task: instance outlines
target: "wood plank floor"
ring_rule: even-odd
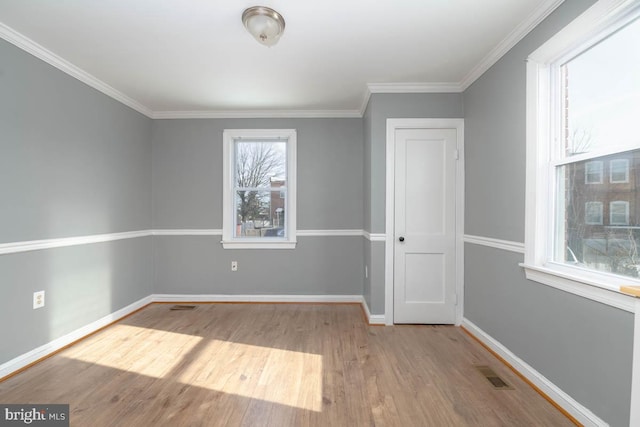
[[[153,304],[148,307],[15,376],[0,383],[0,403],[70,403],[71,426],[468,426],[572,426],[568,419],[459,328],[448,326],[368,326],[359,305],[265,304],[198,304],[193,311],[170,311],[170,304]],[[496,390],[472,365],[490,365],[514,390]]]

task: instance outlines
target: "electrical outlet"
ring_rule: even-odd
[[[37,309],[45,306],[45,290],[41,291],[34,292],[33,297],[33,309]]]
[[[231,264],[231,271],[235,272],[236,271],[238,270],[238,262],[236,261],[232,261]]]

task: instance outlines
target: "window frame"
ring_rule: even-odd
[[[623,158],[625,159],[611,159],[609,162],[609,182],[613,184],[624,183],[629,183],[629,159]],[[617,162],[622,163],[624,163],[625,167],[625,179],[623,180],[614,180],[613,177],[614,171],[613,164]]]
[[[603,203],[599,201],[587,201],[589,202],[585,202],[585,212],[584,219],[585,225],[603,225],[604,218],[603,211]],[[595,205],[597,204],[599,207],[599,221],[597,222],[590,222],[587,220],[588,218],[587,214],[589,211],[588,205]]]
[[[585,163],[585,184],[603,184],[604,168],[604,162],[601,160],[594,160]],[[598,176],[599,174],[599,179],[596,181],[590,181],[588,178],[590,174],[589,170],[589,165],[598,165],[599,167]]]
[[[556,216],[556,168],[562,164],[627,151],[628,147],[609,152],[591,153],[583,158],[575,156],[568,162],[551,162],[557,157],[555,141],[560,139],[562,112],[561,97],[559,92],[561,77],[559,64],[564,63],[593,46],[640,16],[640,3],[628,0],[600,0],[528,56],[526,63],[526,169],[525,222],[525,254],[522,266],[528,279],[628,311],[634,311],[634,299],[620,292],[620,285],[640,285],[639,279],[592,270],[554,261],[553,250]]]
[[[609,226],[629,226],[629,201],[614,200],[616,201],[610,201],[609,206]],[[624,213],[625,217],[624,222],[614,222],[613,218],[614,214],[614,205],[623,206],[625,211]]]
[[[224,129],[223,134],[223,214],[222,245],[224,249],[294,249],[297,243],[296,230],[296,192],[297,133],[296,129]],[[244,237],[235,237],[234,229],[237,216],[235,204],[235,153],[234,146],[235,142],[242,139],[281,142],[285,142],[287,146],[286,154],[287,183],[286,188],[285,211],[287,215],[285,237],[262,237],[258,238]]]

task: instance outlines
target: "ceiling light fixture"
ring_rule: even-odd
[[[283,17],[277,12],[270,8],[262,6],[254,6],[243,11],[242,18],[242,22],[250,34],[260,43],[270,47],[277,43],[285,28],[285,22]]]

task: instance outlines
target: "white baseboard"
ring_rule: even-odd
[[[311,302],[312,303],[362,303],[362,295],[242,295],[220,294],[196,294],[192,295],[178,294],[152,294],[152,302],[251,302],[278,303],[282,302],[303,303]]]
[[[152,296],[148,296],[89,324],[28,352],[0,365],[0,379],[17,371],[32,363],[37,361],[86,336],[115,321],[120,319],[152,302]]]
[[[385,319],[385,315],[372,315],[371,313],[364,297],[361,297],[361,303],[366,315],[369,324],[374,325],[384,325],[386,324]]]
[[[511,365],[515,369],[537,387],[551,399],[570,414],[577,420],[585,426],[602,427],[608,426],[608,424],[574,399],[513,353],[503,345],[466,318],[463,318],[462,326],[487,346]]]

